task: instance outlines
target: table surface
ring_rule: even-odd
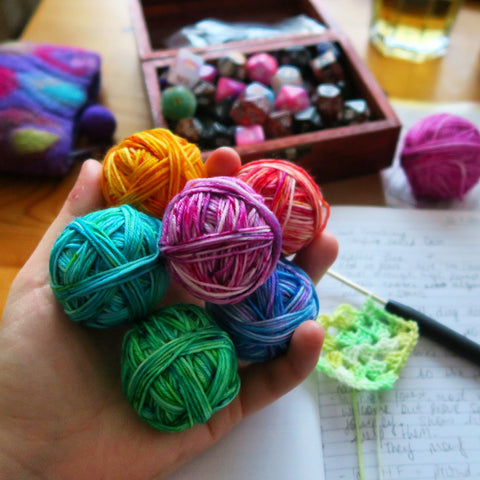
[[[71,45],[95,50],[103,56],[101,102],[114,112],[118,123],[115,140],[120,140],[134,132],[151,128],[151,121],[140,69],[132,26],[128,0],[43,0],[22,35],[23,40]],[[323,0],[325,7],[365,61],[394,105],[396,100],[416,100],[437,104],[441,102],[459,102],[478,106],[480,99],[480,2],[472,0],[464,4],[453,30],[449,50],[444,58],[418,65],[382,57],[368,42],[368,26],[370,14],[370,0]],[[59,180],[26,178],[4,174],[0,179],[0,311],[2,311],[11,281],[24,263],[59,210],[78,173],[79,165],[76,165],[68,176]],[[380,173],[327,184],[321,187],[330,204],[386,205]]]

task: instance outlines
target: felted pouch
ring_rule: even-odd
[[[8,42],[0,45],[0,171],[42,176],[61,176],[67,173],[73,163],[72,148],[76,134],[79,116],[86,106],[96,101],[99,91],[101,58],[97,53],[74,47],[22,42]]]

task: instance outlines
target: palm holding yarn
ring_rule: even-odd
[[[244,417],[264,407],[300,383],[315,367],[322,340],[322,330],[313,322],[305,322],[296,330],[287,353],[271,362],[240,367],[241,391],[232,402],[212,416],[208,422],[178,433],[163,434],[150,428],[140,420],[124,397],[120,383],[119,360],[123,330],[85,329],[66,319],[49,287],[47,263],[53,243],[70,222],[95,210],[106,208],[100,189],[101,165],[94,161],[86,161],[83,166],[80,176],[62,211],[12,285],[0,326],[0,384],[3,393],[0,397],[0,431],[8,431],[8,445],[3,444],[4,437],[0,436],[0,444],[6,473],[13,471],[10,479],[24,476],[23,466],[31,472],[40,467],[44,476],[83,480],[87,478],[103,478],[107,480],[144,480],[165,477],[180,465],[211,445]],[[295,258],[316,282],[336,257],[337,242],[325,232]],[[215,161],[207,162],[207,170],[226,175],[232,174],[238,166],[233,153],[224,151],[215,155]],[[167,296],[168,302],[188,302],[193,300],[173,285]],[[9,452],[15,452],[14,461],[8,462]],[[87,472],[84,458],[89,459]]]
[[[286,351],[294,330],[303,321],[315,318],[318,312],[318,300],[311,282],[297,283],[293,289],[292,274],[279,288],[277,278],[283,275],[285,268],[273,276],[278,263],[283,247],[299,224],[299,212],[309,203],[313,225],[302,236],[298,250],[323,230],[328,216],[328,206],[311,178],[299,168],[294,168],[284,161],[276,184],[277,198],[271,199],[270,206],[284,205],[274,213],[266,204],[264,197],[241,179],[233,177],[193,178],[171,199],[172,194],[188,176],[172,179],[173,191],[162,182],[154,192],[154,196],[169,199],[164,212],[157,211],[155,216],[163,216],[163,222],[142,213],[146,206],[136,203],[138,211],[129,206],[112,207],[71,223],[56,242],[52,252],[50,268],[54,293],[72,319],[90,326],[114,326],[127,321],[140,320],[139,332],[149,337],[148,341],[130,341],[136,354],[124,354],[122,362],[124,374],[124,389],[140,416],[156,427],[167,430],[189,429],[196,421],[204,422],[217,410],[233,400],[231,390],[224,392],[227,397],[211,392],[216,402],[193,400],[188,393],[195,389],[193,374],[176,375],[175,385],[182,386],[178,402],[173,409],[183,420],[169,414],[166,399],[171,388],[160,380],[169,357],[164,355],[157,357],[156,351],[167,351],[176,358],[174,347],[180,348],[180,343],[168,335],[161,341],[156,338],[163,329],[142,328],[142,323],[158,323],[158,317],[153,313],[165,292],[168,281],[163,264],[164,260],[172,277],[189,293],[202,300],[215,304],[237,304],[265,286],[256,301],[269,303],[270,290],[278,289],[280,301],[296,305],[286,314],[281,307],[267,318],[260,318],[263,342],[271,345],[270,334],[277,346],[264,354],[249,354],[249,360],[266,360]],[[133,138],[144,143],[152,136],[155,141],[170,139],[171,133],[160,129],[131,136],[106,156],[115,159],[112,166],[106,160],[103,166],[102,184],[104,196],[111,191],[108,175],[123,161],[128,163],[137,158],[138,151],[129,144]],[[193,343],[196,359],[202,349],[208,349],[202,341],[203,330],[197,325],[177,334]],[[143,255],[144,249],[136,246],[137,237],[141,240],[139,218],[151,227],[147,240],[149,246],[148,255]],[[137,168],[142,169],[148,144],[140,153],[143,159],[128,175],[127,181],[136,183]],[[300,304],[282,293],[308,291]],[[119,211],[125,226],[121,235],[117,235],[117,226],[112,219]],[[151,396],[156,406],[150,402],[144,407],[152,383],[164,385]],[[225,376],[236,375],[236,366],[230,361]],[[184,162],[188,172],[197,160],[188,157]],[[135,368],[132,364],[140,353],[147,356]],[[130,331],[125,338],[124,353],[128,340],[136,335]],[[282,216],[282,211],[294,209],[295,215]],[[146,169],[160,170],[158,164],[153,162]],[[224,346],[234,358],[232,343]],[[267,167],[277,174],[273,159]],[[175,155],[174,148],[170,145],[166,156]],[[218,375],[219,364],[213,367],[213,376]],[[152,355],[148,354],[149,345],[155,345]],[[286,171],[291,182],[283,182]],[[197,381],[196,389],[205,390]],[[283,250],[289,253],[292,245]],[[242,354],[237,342],[237,353]],[[186,314],[179,317],[185,322]],[[153,355],[155,361],[146,360]],[[308,278],[300,274],[296,278]]]

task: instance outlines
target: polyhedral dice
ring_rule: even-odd
[[[302,75],[300,71],[297,67],[289,65],[284,65],[280,66],[275,74],[272,78],[271,85],[273,89],[277,92],[285,85],[303,86],[303,80]]]
[[[298,134],[310,132],[319,130],[323,127],[323,123],[320,115],[317,110],[314,106],[310,106],[305,109],[295,114],[293,118],[294,132]]]
[[[187,49],[180,49],[171,66],[168,73],[167,79],[170,84],[177,85],[185,85],[192,88],[198,80],[200,75],[200,70],[205,61],[202,58]]]
[[[225,98],[219,101],[214,104],[213,109],[213,115],[215,119],[224,124],[232,123],[232,118],[231,120],[230,114],[232,107],[235,101],[233,98]]]
[[[321,55],[327,52],[327,51],[331,51],[334,55],[337,60],[339,59],[340,55],[340,51],[336,45],[332,42],[328,41],[323,41],[325,42],[321,42],[316,45],[316,50],[318,55]]]
[[[355,99],[351,100],[345,101],[343,111],[343,122],[349,125],[360,124],[365,122],[369,120],[370,114],[369,108],[367,102],[362,99]]]
[[[224,56],[218,59],[217,63],[217,67],[219,75],[232,78],[239,80],[244,80],[246,77],[246,65],[247,61],[245,55],[240,52],[234,51],[228,53]]]
[[[319,84],[313,99],[314,104],[321,116],[325,126],[335,126],[341,122],[343,114],[343,99],[341,91],[339,87],[333,84]]]
[[[280,90],[276,98],[275,103],[275,108],[278,110],[286,110],[292,113],[296,113],[301,111],[305,109],[310,105],[310,101],[308,95],[306,91],[303,87],[299,86],[291,85],[284,85]]]
[[[216,102],[220,102],[222,100],[226,98],[230,98],[235,99],[245,90],[246,84],[237,80],[227,77],[220,77],[217,84],[216,96],[215,98]]]
[[[161,105],[163,114],[167,119],[175,121],[187,117],[193,116],[196,110],[196,99],[191,89],[190,89],[184,85],[174,85],[167,88],[162,92],[161,99]]]
[[[259,82],[252,82],[247,85],[244,91],[241,96],[246,98],[262,96],[266,98],[273,108],[275,99],[275,94],[272,89],[266,86]]]
[[[188,117],[179,120],[175,127],[174,133],[179,136],[189,141],[189,142],[197,144],[200,140],[202,135],[203,130],[203,126],[201,122],[197,118],[193,117]]]
[[[246,145],[263,142],[265,139],[264,131],[261,125],[254,125],[250,126],[237,126],[235,132],[235,141],[238,146]]]
[[[212,110],[215,102],[216,92],[216,88],[214,84],[210,82],[204,80],[200,80],[193,86],[192,90],[196,98],[198,110],[204,112]]]
[[[326,52],[314,58],[310,63],[311,69],[315,77],[319,83],[336,83],[344,80],[344,72],[333,51],[328,49]]]
[[[292,125],[292,114],[288,111],[284,110],[282,111],[274,111],[269,114],[263,126],[266,138],[272,139],[275,138],[279,138],[291,135],[293,130]]]
[[[305,71],[309,66],[312,57],[309,51],[306,47],[299,45],[295,45],[281,51],[279,55],[279,63],[282,65],[291,65],[297,67],[301,71]]]
[[[218,72],[216,67],[210,64],[206,63],[205,63],[201,66],[199,74],[199,79],[202,80],[212,83],[214,83]]]
[[[248,125],[263,124],[272,108],[271,105],[264,96],[256,96],[244,97],[242,94],[235,102],[231,108],[230,115],[236,125]]]
[[[249,77],[251,81],[260,82],[265,85],[270,85],[272,78],[275,74],[278,68],[278,62],[273,56],[267,53],[259,53],[253,55],[248,59],[246,64],[248,77]]]
[[[218,122],[214,122],[210,127],[212,136],[211,141],[211,148],[217,148],[223,146],[233,146],[235,143],[235,126],[227,126]]]

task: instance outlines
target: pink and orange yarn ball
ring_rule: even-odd
[[[265,159],[248,163],[241,167],[236,176],[245,182],[264,198],[266,204],[273,212],[279,221],[282,229],[282,255],[289,255],[297,252],[309,244],[316,235],[323,231],[328,221],[330,209],[314,179],[308,173],[305,169],[291,162],[274,159]]]

